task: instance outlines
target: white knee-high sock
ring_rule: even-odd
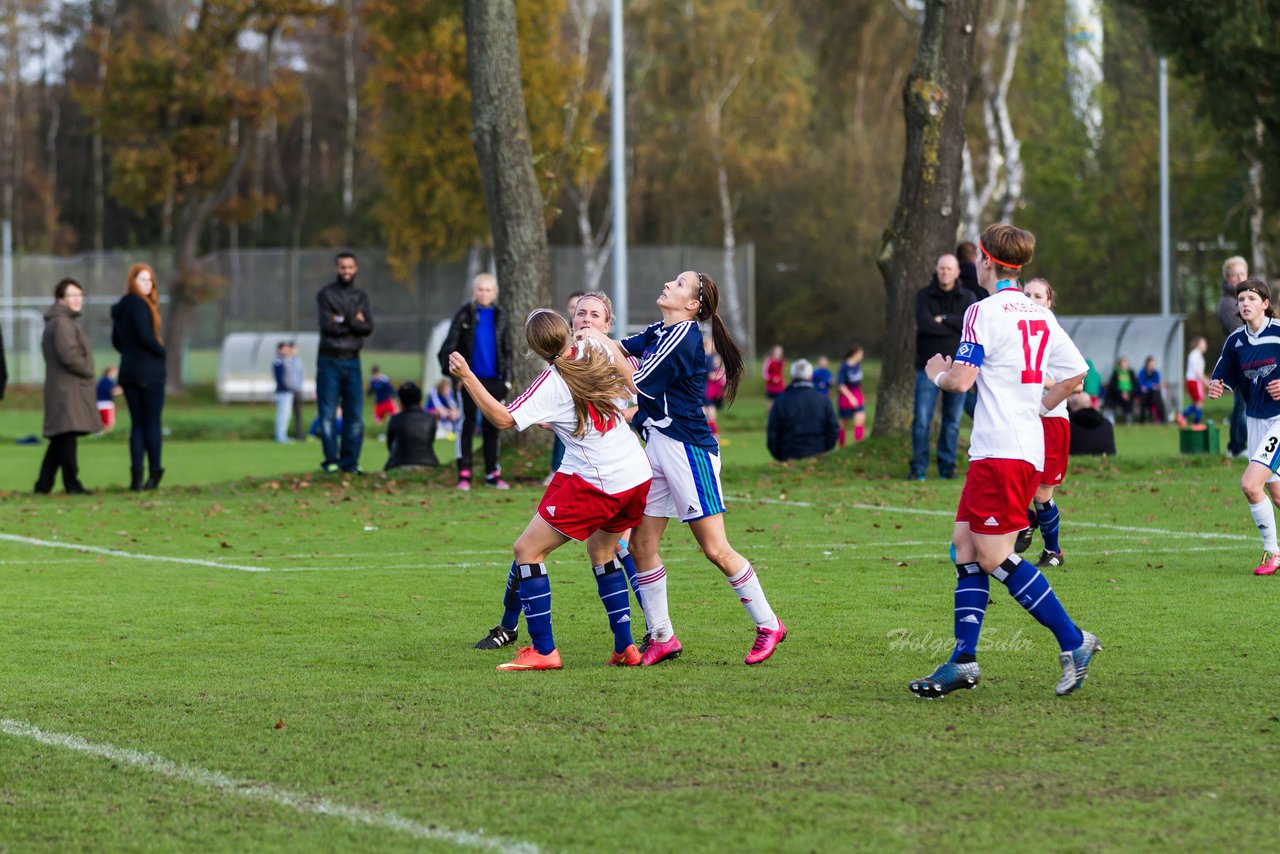
[[[1274,509],[1270,499],[1265,497],[1262,502],[1250,505],[1250,510],[1263,542],[1264,551],[1275,554],[1279,550],[1277,542],[1277,534]]]
[[[662,642],[669,640],[674,634],[668,610],[666,574],[665,566],[661,565],[654,569],[636,573],[637,592],[651,636],[655,641]]]
[[[734,594],[744,606],[748,614],[758,627],[777,630],[779,623],[766,598],[758,578],[751,564],[747,561],[738,574],[728,579]]]

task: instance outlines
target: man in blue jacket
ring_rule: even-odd
[[[770,454],[777,460],[799,459],[830,451],[835,447],[840,427],[829,397],[817,390],[812,380],[813,368],[807,360],[799,359],[794,362],[791,369],[792,383],[774,402],[769,414],[767,426],[767,444]]]
[[[335,256],[336,278],[317,293],[320,336],[316,378],[316,390],[319,426],[324,458],[321,468],[327,473],[342,471],[354,474],[363,474],[359,461],[363,437],[363,380],[359,353],[365,340],[373,332],[373,320],[368,295],[353,284],[358,270],[355,256],[347,251]],[[336,424],[336,410],[340,404],[343,412],[340,450]]]

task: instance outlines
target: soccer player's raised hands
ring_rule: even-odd
[[[466,359],[459,352],[455,351],[449,355],[449,370],[450,374],[459,380],[465,380],[472,374]]]

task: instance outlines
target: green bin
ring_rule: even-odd
[[[1207,453],[1216,455],[1220,454],[1220,440],[1218,428],[1211,420],[1204,425],[1203,429],[1181,429],[1180,434],[1180,451],[1184,454],[1196,454]]]

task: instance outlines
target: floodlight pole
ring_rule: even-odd
[[[629,318],[627,231],[625,120],[625,78],[622,0],[611,0],[611,63],[612,67],[611,108],[611,168],[613,207],[612,217],[613,261],[613,301],[617,332],[624,337],[628,334]]]
[[[1168,103],[1167,60],[1163,55],[1159,60],[1159,134],[1160,156],[1159,178],[1160,182],[1160,264],[1161,314],[1167,317],[1171,312],[1171,264],[1169,152]]]

